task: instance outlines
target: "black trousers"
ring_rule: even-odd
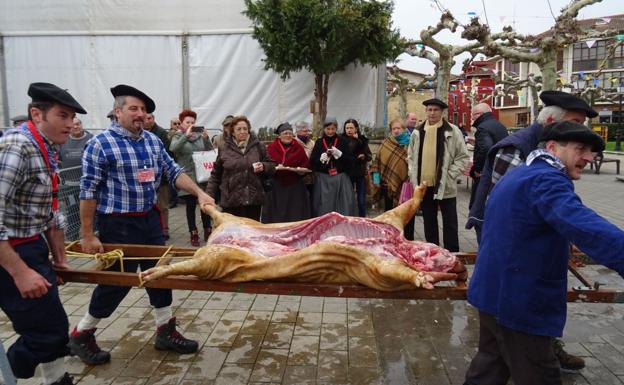
[[[68,318],[59,297],[58,288],[56,284],[56,275],[48,259],[49,255],[48,247],[42,236],[38,240],[15,246],[15,250],[26,264],[46,279],[52,285],[44,296],[36,299],[26,299],[22,298],[11,276],[0,266],[0,307],[11,321],[14,329],[19,336],[15,343],[8,349],[7,355],[14,375],[18,378],[32,378],[39,363],[51,362],[68,354]]]
[[[197,230],[196,221],[196,209],[198,202],[197,197],[190,195],[181,196],[184,200],[186,205],[186,215],[189,232]],[[200,214],[202,223],[204,229],[211,227],[211,217],[207,214],[200,210]]]
[[[98,214],[99,232],[99,237],[102,243],[108,243],[158,245],[164,245],[165,241],[160,220],[160,213],[152,208],[145,216],[122,216]],[[110,316],[132,288],[128,287],[107,285],[97,285],[93,292],[89,308],[89,315],[98,318],[106,318]],[[170,306],[172,302],[172,291],[168,289],[145,288],[149,297],[150,304],[156,308]],[[123,261],[124,272],[136,272],[138,267],[143,271],[155,266],[157,261],[151,259],[139,260]],[[118,261],[107,270],[121,271],[121,265]]]
[[[494,317],[479,311],[480,326],[478,351],[473,359],[467,372],[464,385],[505,385],[511,376],[515,385],[561,385],[560,367],[553,348],[553,338],[523,333],[499,325]]]
[[[410,220],[404,227],[404,237],[408,240],[414,241],[414,229],[415,215]],[[381,188],[381,194],[384,204],[384,211],[388,211],[395,208],[392,198],[388,196],[386,188]]]
[[[440,246],[438,223],[438,206],[441,209],[443,226],[443,236],[444,248],[452,252],[459,252],[458,226],[458,222],[456,206],[456,198],[451,198],[439,200],[433,200],[434,188],[427,189],[422,201],[421,206],[423,214],[424,229],[426,241]]]

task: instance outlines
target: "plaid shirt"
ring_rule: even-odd
[[[137,136],[114,122],[108,129],[92,138],[87,144],[82,160],[82,174],[80,186],[80,200],[86,200],[97,199],[96,211],[103,214],[137,212],[144,212],[150,210],[157,202],[157,190],[164,172],[173,187],[182,170],[167,153],[162,142],[156,135],[144,130]],[[155,180],[151,182],[139,182],[138,177],[138,171],[145,168],[154,170]]]
[[[512,146],[507,146],[500,149],[497,153],[494,160],[492,171],[492,185],[496,184],[505,173],[517,166],[524,163],[521,155],[521,151]]]
[[[10,238],[25,238],[40,234],[49,229],[54,221],[57,228],[65,228],[65,218],[60,212],[52,213],[52,178],[39,148],[29,138],[25,124],[15,129],[8,130],[0,139],[0,240],[6,241]],[[57,151],[53,144],[43,137],[47,151],[51,154]]]

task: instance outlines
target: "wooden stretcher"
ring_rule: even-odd
[[[257,281],[237,283],[203,280],[188,275],[162,278],[145,284],[146,287],[188,290],[230,292],[253,294],[264,294],[357,298],[446,300],[465,300],[467,296],[467,289],[465,285],[445,282],[437,285],[433,290],[419,289],[395,291],[380,291],[356,284],[319,284],[293,283],[277,281]],[[581,284],[567,291],[567,302],[624,303],[624,289],[620,290],[602,288],[584,275],[579,264],[594,264],[591,260],[581,254],[572,254],[569,261],[569,269]],[[97,270],[57,270],[57,274],[66,282],[72,282],[126,286],[143,286],[138,274]],[[140,257],[158,259],[158,264],[169,263],[172,259],[192,256],[197,249],[186,247],[153,246],[130,244],[104,244],[105,253],[119,248],[123,251],[125,258],[136,258]],[[476,253],[457,253],[458,258],[466,265],[475,264]],[[67,251],[83,252],[79,243],[68,244]]]

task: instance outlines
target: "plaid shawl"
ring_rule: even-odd
[[[394,202],[398,202],[398,197],[400,193],[403,182],[408,179],[408,171],[406,146],[401,146],[392,135],[383,141],[378,152],[376,160],[376,165],[381,177],[381,184],[386,187],[388,196],[392,198]]]

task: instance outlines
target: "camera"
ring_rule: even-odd
[[[205,127],[203,126],[193,126],[191,130],[192,132],[196,132],[200,133],[204,131]]]

